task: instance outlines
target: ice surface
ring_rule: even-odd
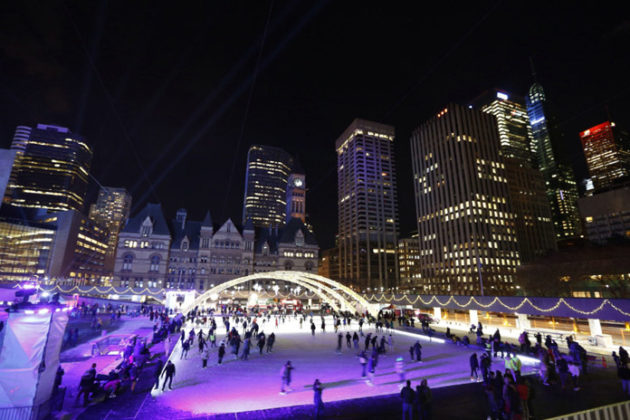
[[[262,324],[266,336],[275,331],[276,337],[273,353],[258,355],[258,348],[252,343],[249,361],[234,360],[228,345],[222,366],[217,364],[217,349],[212,349],[208,368],[202,369],[202,364],[196,341],[189,352],[188,359],[180,360],[181,350],[179,342],[170,359],[177,365],[172,391],[152,391],[159,405],[198,414],[206,414],[247,411],[313,403],[312,384],[317,377],[324,385],[323,398],[324,402],[395,393],[399,392],[400,381],[394,367],[395,358],[402,356],[405,364],[406,378],[411,380],[414,388],[423,377],[428,380],[429,386],[434,388],[470,382],[469,357],[474,350],[463,347],[420,339],[423,363],[411,362],[409,347],[416,342],[416,338],[400,332],[393,332],[394,351],[379,356],[373,386],[368,385],[361,377],[361,366],[355,349],[346,347],[344,336],[341,355],[336,352],[337,338],[332,327],[332,318],[327,318],[325,334],[320,331],[320,319],[317,315],[314,319],[317,328],[315,336],[311,335],[308,320],[300,331],[297,321],[281,322],[277,330],[274,321]],[[291,386],[293,391],[280,396],[282,366],[288,359],[294,367]],[[493,370],[505,370],[503,360],[495,359],[492,365]],[[534,364],[523,361],[523,373],[531,371]],[[224,335],[223,323],[218,321],[219,333],[217,343]],[[364,332],[375,334],[374,329],[364,327]],[[351,330],[358,330],[358,324],[354,321]],[[361,338],[359,346],[363,348],[365,338]],[[383,333],[377,333],[379,341]]]

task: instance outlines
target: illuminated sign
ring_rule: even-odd
[[[504,100],[508,100],[509,98],[510,97],[506,94],[501,92],[497,92],[497,98]]]

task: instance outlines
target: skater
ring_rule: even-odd
[[[390,352],[392,352],[394,350],[393,339],[392,335],[390,332],[388,339],[388,344]]]
[[[351,348],[351,341],[352,337],[348,331],[346,334],[346,340],[347,348]]]
[[[366,374],[367,358],[365,351],[362,351],[359,356],[359,361],[362,367],[362,373],[361,377],[364,378],[365,378]]]
[[[376,356],[373,352],[368,362],[368,378],[367,383],[370,387],[374,385],[373,377],[374,379],[375,370],[377,362]]]
[[[371,333],[369,333],[366,335],[365,342],[365,346],[364,350],[367,351],[369,349],[369,345],[371,340]]]
[[[323,387],[319,379],[316,379],[313,385],[314,397],[315,415],[315,419],[319,419],[322,412],[324,408],[322,397]]]
[[[414,351],[416,356],[416,360],[419,362],[422,362],[422,353],[421,355],[422,347],[418,340],[415,344],[414,347]]]
[[[291,371],[294,369],[290,361],[287,361],[285,365],[283,367],[281,371],[281,375],[282,383],[280,394],[282,395],[286,395],[287,391],[293,391],[290,387],[291,379]]]
[[[224,341],[221,341],[219,346],[218,353],[218,365],[222,364],[222,361],[225,354],[225,345]]]
[[[406,386],[401,389],[402,408],[403,420],[413,420],[413,406],[415,399],[415,393],[411,386],[411,381],[407,380],[406,382]]]
[[[416,360],[414,358],[414,346],[412,346],[414,345],[410,346],[409,350],[411,361],[412,361]]]
[[[316,328],[315,325],[311,320],[311,327],[310,327],[312,332],[312,336],[316,335],[315,334],[315,332]]]
[[[352,338],[354,345],[354,349],[358,349],[359,347],[359,337],[356,331],[355,331]]]
[[[323,333],[325,333],[325,322],[322,316],[321,328]]]
[[[261,333],[259,337],[258,344],[259,350],[259,354],[261,355],[263,354],[263,350],[265,346],[266,340],[264,333]]]
[[[169,383],[169,389],[172,390],[172,382],[175,372],[176,372],[175,365],[169,360],[166,365],[163,372],[162,371],[162,376],[166,375],[165,376],[165,380],[162,386],[162,392],[166,386],[167,382]]]
[[[275,333],[272,332],[267,339],[267,353],[272,352],[273,348],[273,346],[275,343]]]
[[[335,351],[339,354],[341,354],[342,343],[343,339],[343,334],[339,332],[338,337],[337,350]]]
[[[247,337],[244,341],[243,350],[240,359],[243,360],[248,360],[248,358],[250,350],[250,339],[248,338]]]
[[[153,388],[159,389],[160,377],[164,364],[161,358],[158,358],[157,365],[156,363],[155,378],[155,383]]]
[[[473,381],[477,381],[479,380],[479,376],[478,372],[479,368],[479,361],[476,353],[474,353],[470,356],[469,360],[470,366],[470,380]]]
[[[207,363],[209,358],[209,347],[206,345],[202,351],[202,369],[204,369],[207,367]]]
[[[182,350],[180,356],[180,361],[182,358],[187,359],[187,355],[190,348],[190,342],[191,341],[187,340],[183,342],[182,346]]]

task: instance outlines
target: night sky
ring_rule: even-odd
[[[612,116],[619,126],[630,129],[630,18],[611,3],[599,2],[586,9],[572,2],[513,3],[509,2],[467,2],[456,7],[450,2],[258,1],[243,2],[63,1],[4,1],[0,7],[0,146],[9,147],[16,124],[48,123],[68,126],[94,146],[93,177],[105,186],[126,186],[133,194],[135,210],[148,200],[162,203],[170,219],[178,207],[187,207],[192,218],[200,220],[209,208],[216,224],[230,217],[240,224],[247,148],[255,143],[279,146],[298,157],[307,174],[307,210],[322,248],[333,246],[336,227],[336,159],[333,143],[355,116],[395,125],[401,231],[404,236],[415,228],[409,137],[413,129],[449,102],[466,103],[492,86],[523,96],[532,82],[528,57],[533,56],[538,76],[556,112],[563,153],[574,165],[578,180],[587,175],[577,133]],[[94,199],[99,185],[93,179],[89,199]],[[417,3],[418,8],[402,8]]]

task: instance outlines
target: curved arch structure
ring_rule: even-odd
[[[294,271],[275,271],[271,272],[258,273],[233,279],[218,285],[206,291],[192,302],[185,312],[189,312],[193,307],[202,306],[214,295],[216,295],[228,289],[250,281],[263,280],[277,280],[292,283],[311,291],[332,307],[335,311],[344,310],[357,310],[360,312],[367,310],[374,316],[375,306],[371,304],[364,298],[345,286],[328,278],[310,273]]]

